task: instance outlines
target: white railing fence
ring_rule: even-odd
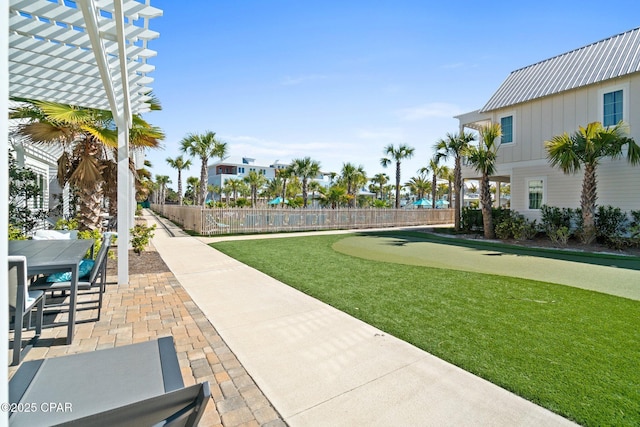
[[[374,208],[360,209],[306,209],[274,208],[203,208],[199,206],[185,206],[152,204],[150,209],[188,230],[192,230],[201,235],[209,235],[319,230],[336,229],[380,228],[389,227],[446,224],[454,223],[454,209],[378,209]]]

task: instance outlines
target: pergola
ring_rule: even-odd
[[[148,41],[157,38],[159,34],[149,29],[149,20],[162,15],[162,10],[150,6],[150,0],[0,0],[0,4],[7,14],[1,14],[0,27],[10,29],[0,37],[0,164],[6,183],[8,178],[8,99],[15,96],[112,111],[118,130],[118,283],[128,283],[128,245],[135,204],[133,178],[129,168],[129,131],[132,121],[132,115],[149,111],[150,85],[154,80],[146,74],[155,69],[146,61],[157,53],[147,48]],[[0,208],[0,228],[7,236],[8,212],[7,204]],[[0,301],[2,321],[7,322],[6,294],[2,292]],[[6,260],[8,252],[7,240],[0,240],[0,255]],[[2,327],[0,337],[5,346],[8,341],[8,327]],[[7,391],[5,386],[0,393],[0,401],[7,402]],[[1,185],[0,198],[8,198],[6,185]],[[6,363],[7,351],[1,351],[2,358]]]

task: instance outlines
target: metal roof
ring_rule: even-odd
[[[480,111],[485,112],[509,106],[618,77],[640,71],[640,28],[631,30],[517,70],[511,73]]]
[[[115,115],[119,113],[142,113],[148,111],[149,91],[153,79],[146,75],[155,68],[146,61],[157,53],[147,48],[147,42],[160,34],[148,29],[148,19],[162,15],[162,11],[135,0],[75,0],[11,0],[9,7],[9,82],[10,96],[50,101],[112,111],[117,106],[130,111],[113,111]]]

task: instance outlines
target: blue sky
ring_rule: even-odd
[[[639,26],[640,6],[636,0],[507,2],[503,1],[350,1],[256,0],[198,1],[152,0],[152,5],[163,10],[165,16],[151,20],[150,27],[161,35],[149,44],[159,55],[150,61],[155,67],[153,88],[164,108],[145,117],[168,134],[163,149],[148,153],[154,174],[169,175],[177,188],[177,172],[166,165],[165,158],[180,155],[179,142],[187,133],[211,130],[229,146],[230,161],[250,156],[263,165],[308,156],[320,162],[323,170],[339,172],[344,161],[363,165],[369,176],[386,171],[391,177],[395,171],[379,166],[385,145],[405,143],[415,147],[415,156],[403,164],[403,183],[429,162],[435,141],[459,129],[455,115],[481,108],[511,71]],[[199,159],[182,177],[199,176]]]

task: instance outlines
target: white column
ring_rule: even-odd
[[[8,200],[8,125],[9,74],[8,55],[8,37],[9,19],[9,6],[7,0],[0,0],[0,26],[3,30],[0,34],[0,166],[3,170],[0,174],[3,178],[0,187],[0,200]],[[9,327],[8,322],[9,315],[8,304],[8,293],[5,288],[0,294],[0,366],[4,367],[8,366],[8,331]],[[0,241],[0,257],[3,261],[2,272],[0,283],[8,283],[7,259],[8,255],[8,242],[4,236],[8,236],[8,206],[3,203],[0,206],[0,236],[4,237]],[[8,402],[8,373],[5,367],[0,374],[0,403]],[[8,426],[8,411],[0,414],[0,426]]]
[[[118,241],[117,239],[118,263],[118,284],[129,284],[129,264],[128,259],[130,236],[130,230],[132,222],[131,207],[131,188],[132,178],[129,166],[129,149],[128,145],[129,133],[128,126],[120,124],[118,126],[118,179],[117,184],[118,200],[117,223]]]

